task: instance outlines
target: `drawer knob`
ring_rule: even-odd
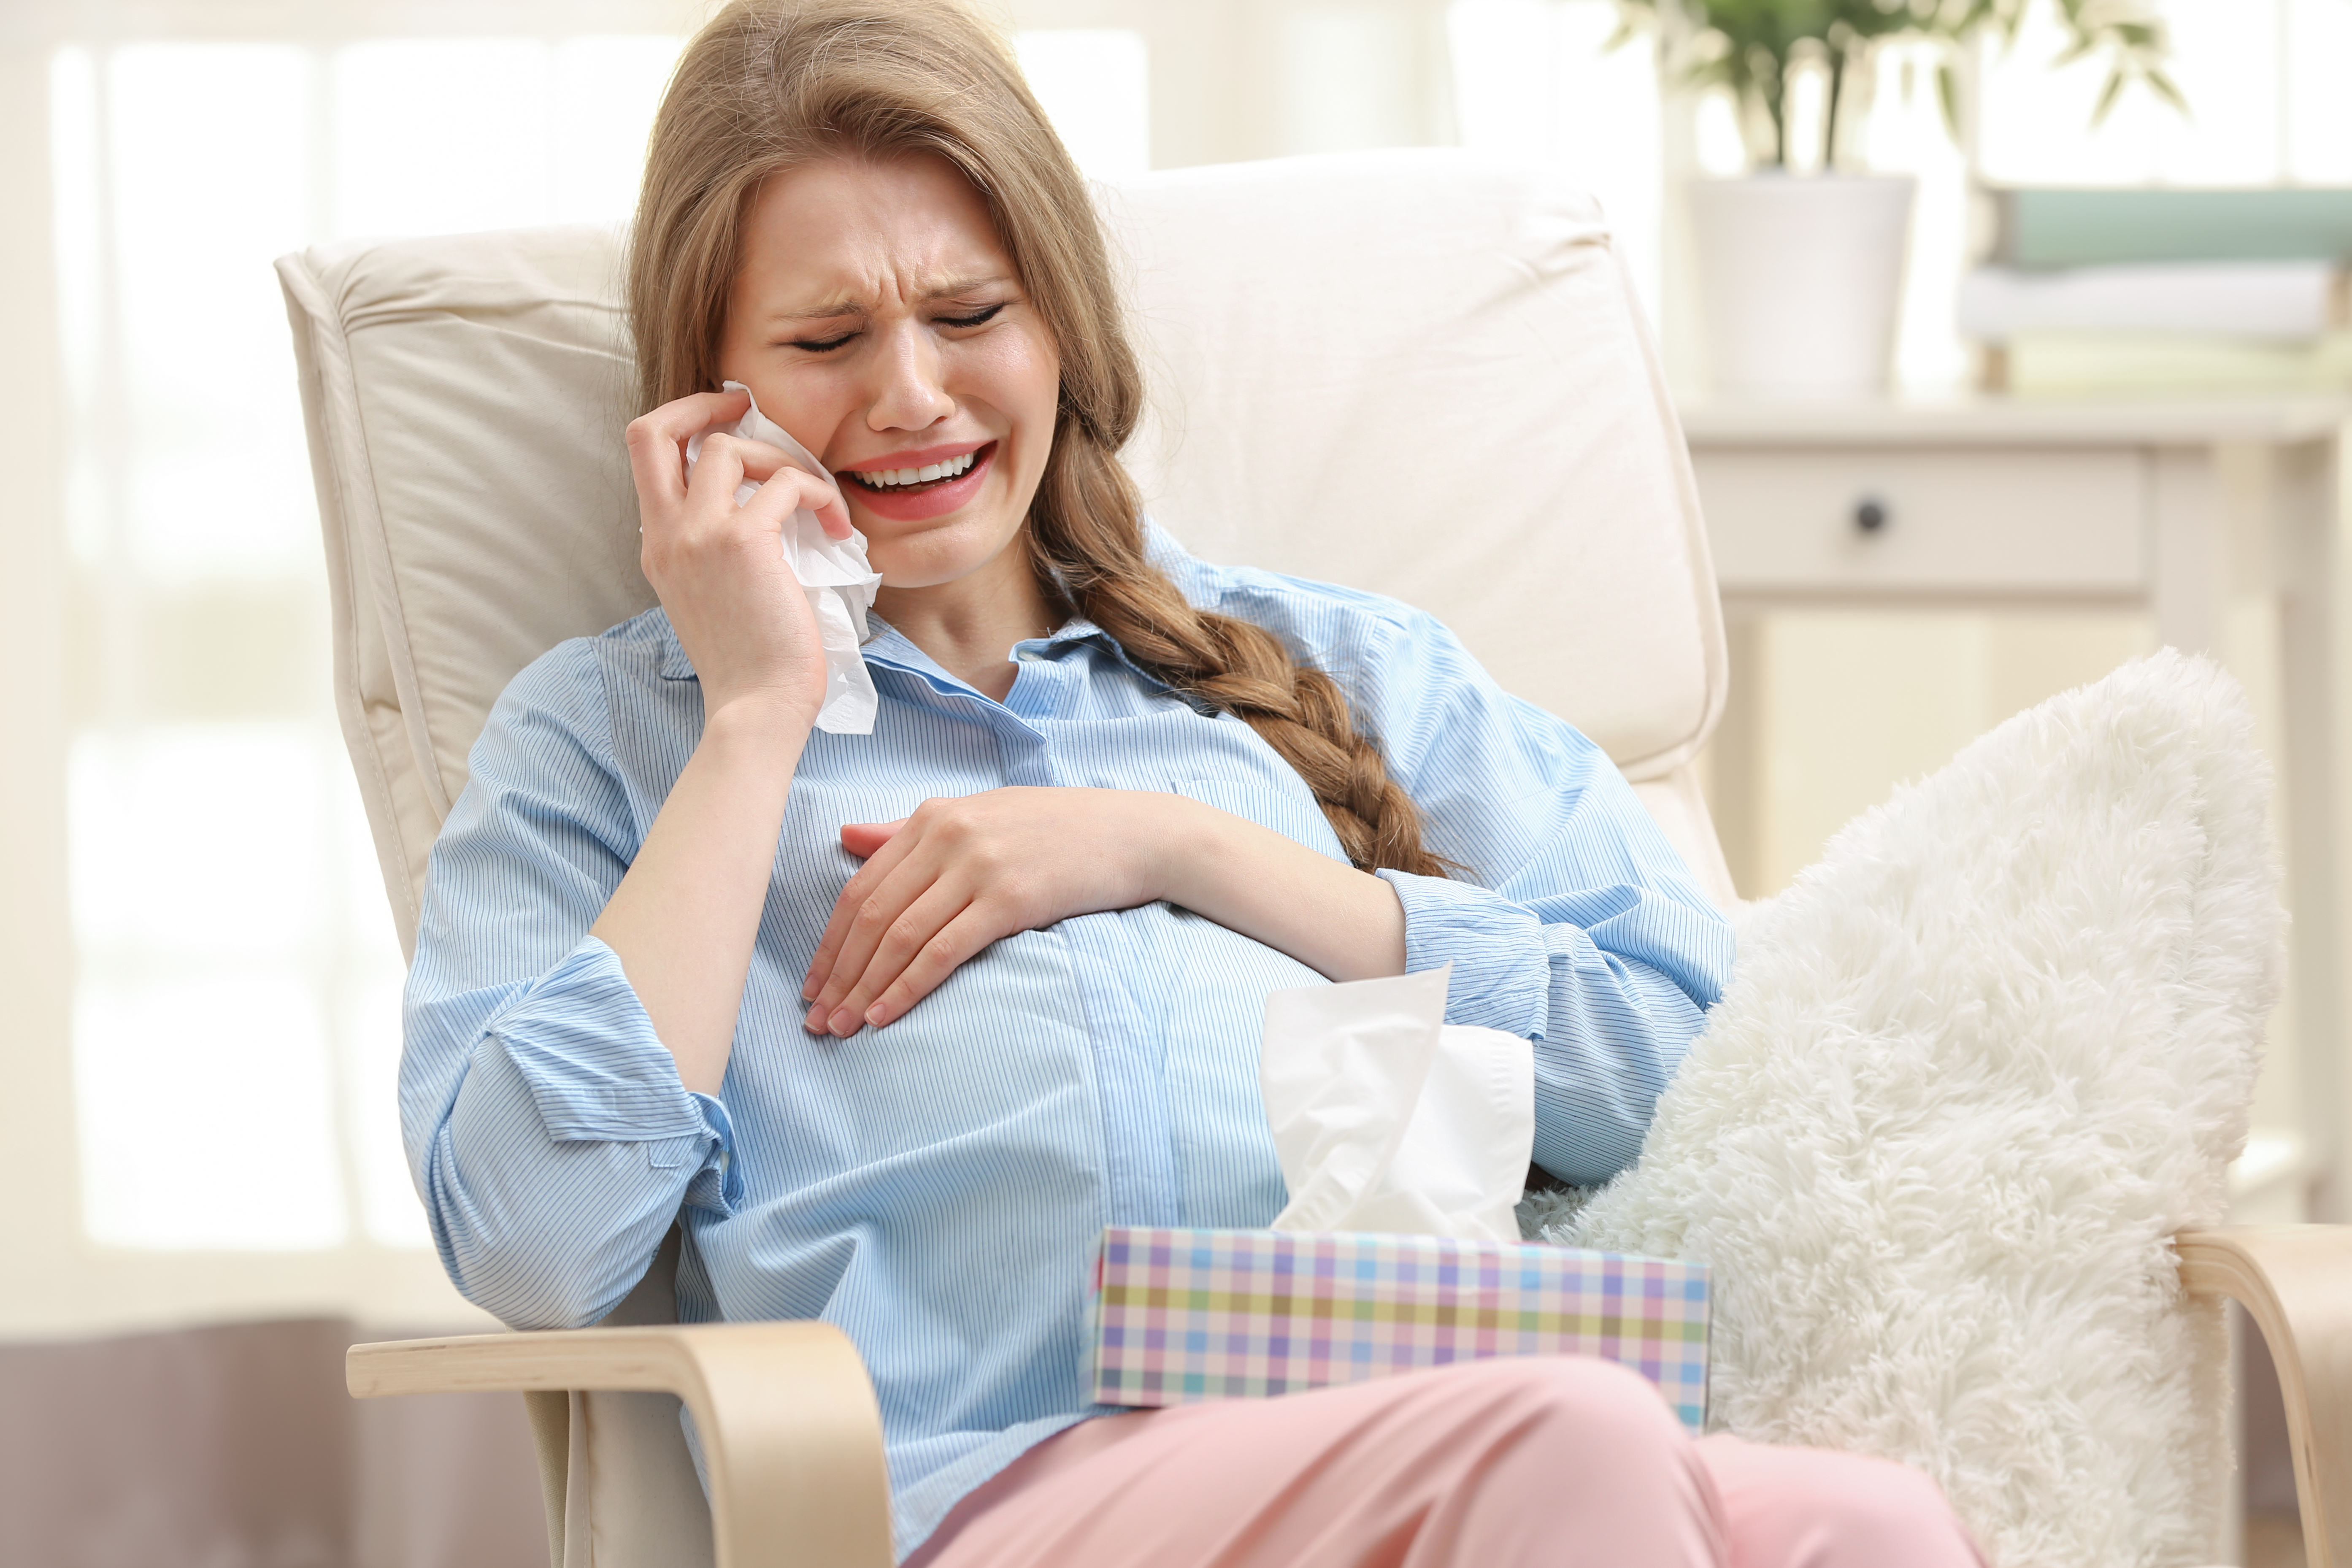
[[[1883,530],[1889,521],[1890,513],[1886,504],[1877,498],[1869,497],[1862,500],[1855,506],[1853,515],[1854,526],[1864,533],[1876,533]]]

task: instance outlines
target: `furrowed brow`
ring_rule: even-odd
[[[1003,275],[989,274],[948,280],[928,291],[924,297],[924,302],[930,302],[1009,284],[1013,280]]]
[[[844,293],[803,309],[780,309],[771,312],[769,320],[777,322],[819,321],[859,317],[870,313],[872,307],[868,301]],[[946,280],[926,290],[920,302],[930,303],[1009,284],[1013,279],[1002,274],[982,274]]]
[[[865,315],[869,308],[864,303],[847,296],[841,296],[835,299],[822,301],[806,309],[779,309],[770,313],[770,320],[776,322],[790,322],[833,320]]]

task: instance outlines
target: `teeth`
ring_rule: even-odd
[[[972,468],[977,453],[967,453],[942,462],[912,468],[871,471],[855,475],[860,481],[873,488],[900,487],[960,476]]]

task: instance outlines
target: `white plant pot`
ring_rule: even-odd
[[[1715,391],[1724,396],[1831,399],[1881,395],[1887,390],[1916,182],[1907,176],[1759,174],[1742,179],[1694,181],[1688,187],[1710,379]]]

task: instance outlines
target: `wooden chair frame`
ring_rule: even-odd
[[[546,1396],[575,1390],[660,1392],[678,1396],[695,1419],[707,1467],[717,1568],[888,1568],[893,1562],[887,1478],[878,1410],[866,1372],[847,1337],[831,1325],[807,1321],[630,1327],[474,1336],[355,1346],[347,1354],[347,1383],[354,1397],[509,1390]],[[2352,1568],[2352,1226],[2291,1225],[2189,1231],[2175,1238],[2183,1290],[2238,1300],[2265,1339],[2278,1370],[2287,1415],[2308,1568]],[[551,1537],[562,1542],[565,1506],[560,1466],[547,1472]],[[533,1405],[536,1425],[564,1418],[560,1400]]]

